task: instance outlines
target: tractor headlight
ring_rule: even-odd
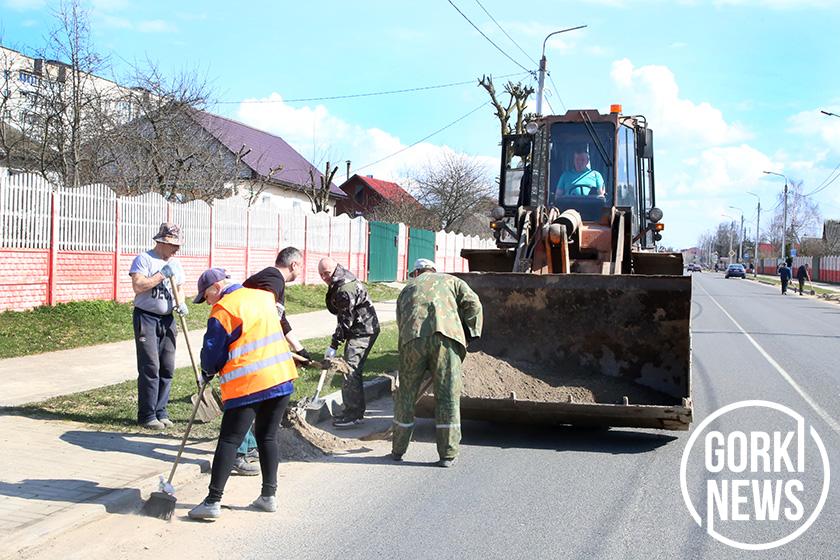
[[[505,215],[505,211],[503,207],[499,206],[497,206],[491,211],[490,216],[495,220],[501,220]]]

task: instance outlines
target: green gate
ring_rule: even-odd
[[[380,282],[395,281],[397,276],[399,224],[371,221],[369,227],[368,282]]]
[[[435,257],[435,233],[431,231],[421,229],[409,228],[408,268],[409,274],[416,259],[423,258],[434,261]]]

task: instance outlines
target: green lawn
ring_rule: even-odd
[[[751,275],[748,275],[748,279],[771,285],[781,286],[781,280],[777,277],[759,274],[755,280]],[[805,287],[805,292],[807,295],[812,288],[816,295],[837,294],[837,292],[833,290],[829,290],[815,286],[812,287],[807,281]],[[788,286],[789,290],[798,292],[799,284],[797,279],[792,279]]]
[[[132,380],[110,386],[65,396],[56,397],[42,402],[24,406],[4,408],[4,414],[87,423],[99,431],[141,432],[136,423],[136,381]],[[175,426],[165,432],[170,435],[182,435],[191,411],[190,396],[196,392],[196,386],[191,368],[181,368],[175,373],[168,411]],[[385,324],[369,356],[365,370],[365,380],[377,375],[394,371],[398,368],[397,331],[395,323]],[[300,369],[292,400],[313,395],[320,375],[320,370],[312,368]],[[195,438],[215,438],[218,434],[220,419],[207,424],[195,424],[192,433]],[[321,355],[329,344],[330,337],[305,340],[306,347]],[[341,375],[336,375],[329,386],[321,392],[325,395],[341,388]]]
[[[20,312],[7,311],[0,313],[0,359],[125,340],[133,338],[131,304],[108,301],[86,301],[60,304],[53,307],[43,306],[30,311]],[[325,309],[326,284],[289,286],[286,291],[287,313],[292,314]],[[190,312],[187,318],[189,329],[204,329],[210,309],[209,305],[189,303]],[[369,288],[373,301],[382,301],[396,298],[399,290],[373,283]]]

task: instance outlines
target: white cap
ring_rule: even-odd
[[[436,264],[431,260],[423,258],[419,258],[415,260],[413,268],[411,273],[421,270],[429,269],[436,270]]]

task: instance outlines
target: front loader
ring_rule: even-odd
[[[461,399],[462,417],[506,422],[640,427],[687,430],[692,420],[690,338],[691,278],[684,275],[681,255],[656,250],[663,229],[662,212],[655,206],[653,135],[643,116],[624,116],[617,105],[606,115],[594,110],[572,110],[563,115],[541,117],[527,125],[526,134],[504,136],[502,142],[499,206],[491,213],[497,248],[462,250],[471,272],[459,274],[481,298],[485,315],[483,337],[471,344],[464,365],[465,389]],[[421,403],[428,413],[431,401]]]

